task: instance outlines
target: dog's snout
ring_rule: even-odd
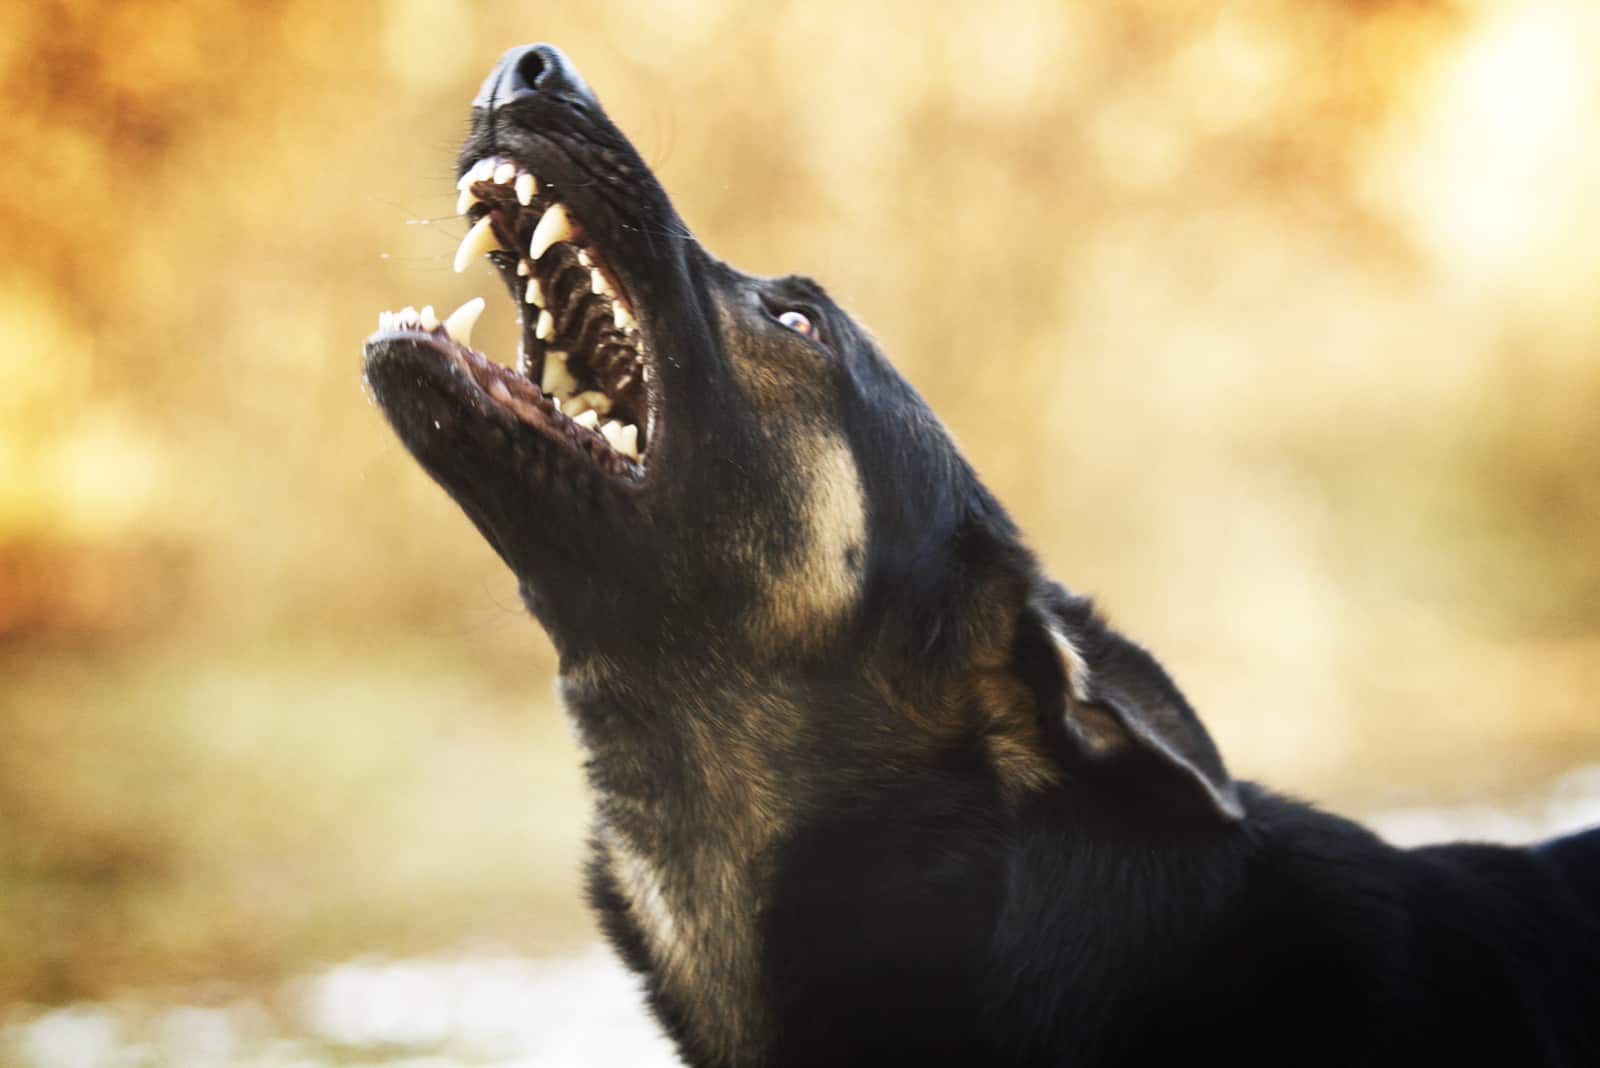
[[[593,103],[593,96],[588,86],[571,62],[558,48],[543,42],[514,48],[507,51],[486,78],[474,102],[475,108],[496,109],[540,95],[575,97]]]

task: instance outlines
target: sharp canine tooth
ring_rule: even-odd
[[[465,214],[473,204],[479,202],[477,198],[469,187],[465,187],[459,192],[456,208],[457,214]]]
[[[542,284],[539,279],[530,277],[527,284],[524,298],[525,302],[541,308],[546,304]]]
[[[516,269],[516,274],[520,277],[528,277],[531,273],[531,266],[526,259],[519,258]]]
[[[493,168],[493,162],[488,159],[480,159],[462,175],[458,182],[458,189],[467,189],[474,183],[487,177]]]
[[[541,379],[541,389],[548,397],[557,398],[568,393],[575,387],[576,382],[566,367],[567,353],[561,350],[546,349]]]
[[[424,306],[420,313],[420,324],[422,328],[431,332],[439,326],[439,321],[435,313],[433,306]]]
[[[479,297],[466,302],[450,315],[444,322],[444,329],[451,338],[464,347],[470,347],[471,333],[485,306],[485,298]]]
[[[573,227],[564,205],[557,203],[548,208],[539,220],[531,239],[529,249],[530,259],[537,261],[551,245],[559,242],[570,240],[574,233]]]
[[[535,335],[538,340],[550,341],[554,335],[554,326],[553,317],[548,310],[541,310],[536,326]]]
[[[616,450],[637,460],[639,456],[637,445],[637,426],[633,424],[627,424],[621,428],[612,444]]]
[[[614,296],[614,292],[607,281],[603,272],[597,268],[590,268],[591,289],[593,293]]]
[[[574,417],[573,421],[579,425],[591,429],[595,429],[599,420],[599,415],[593,409],[589,409]]]
[[[636,325],[633,316],[623,304],[619,302],[613,305],[613,317],[615,326],[619,329],[626,329]]]
[[[492,173],[492,180],[498,184],[506,184],[511,182],[516,174],[516,166],[509,162],[501,162]]]
[[[529,206],[538,191],[537,181],[534,175],[528,172],[522,172],[516,176],[514,187],[518,201],[523,206]]]
[[[491,225],[490,217],[486,215],[471,228],[463,239],[455,254],[454,269],[457,274],[463,272],[477,256],[501,247]]]

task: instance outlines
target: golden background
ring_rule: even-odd
[[[511,304],[486,265],[454,276],[453,159],[476,85],[506,46],[542,38],[565,48],[711,249],[750,271],[813,273],[866,324],[941,415],[1055,572],[1162,656],[1214,731],[1235,772],[1358,813],[1425,801],[1510,799],[1600,755],[1600,13],[1585,0],[1501,3],[1167,0],[937,4],[769,3],[145,2],[8,4],[0,19],[0,715],[0,1002],[53,1003],[151,984],[264,981],[363,952],[424,953],[482,940],[533,955],[564,952],[594,937],[576,889],[585,807],[576,751],[552,695],[553,655],[492,551],[402,449],[359,387],[360,347],[381,309],[491,297],[479,341],[502,360],[515,351]]]

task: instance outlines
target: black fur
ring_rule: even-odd
[[[523,161],[570,204],[636,306],[665,416],[640,481],[613,478],[491,396],[440,347],[410,335],[378,335],[368,344],[367,379],[400,437],[506,559],[562,656],[563,695],[587,747],[598,806],[589,896],[622,960],[645,976],[653,1009],[693,1065],[1600,1065],[1600,830],[1527,849],[1472,845],[1396,850],[1355,824],[1233,780],[1184,696],[1150,653],[1108,628],[1088,603],[1046,580],[1007,517],[921,401],[854,322],[806,279],[751,279],[709,256],[563,56],[542,46],[510,52],[480,95],[462,165],[494,152]],[[779,310],[801,310],[817,327],[805,338],[778,323]]]

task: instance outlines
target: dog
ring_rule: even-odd
[[[507,52],[482,85],[459,162],[460,209],[472,224],[457,254],[458,271],[487,256],[525,315],[514,369],[470,348],[481,299],[442,319],[429,308],[384,314],[365,350],[365,383],[402,442],[503,558],[560,655],[560,694],[579,731],[596,800],[588,893],[615,951],[643,977],[650,1005],[687,1064],[700,1066],[1293,1064],[1298,1065],[1600,1065],[1600,829],[1527,849],[1464,844],[1401,851],[1354,823],[1234,780],[1197,716],[1158,661],[1047,576],[937,419],[856,322],[809,279],[750,277],[717,260],[695,240],[649,169],[560,50],[535,44]]]

